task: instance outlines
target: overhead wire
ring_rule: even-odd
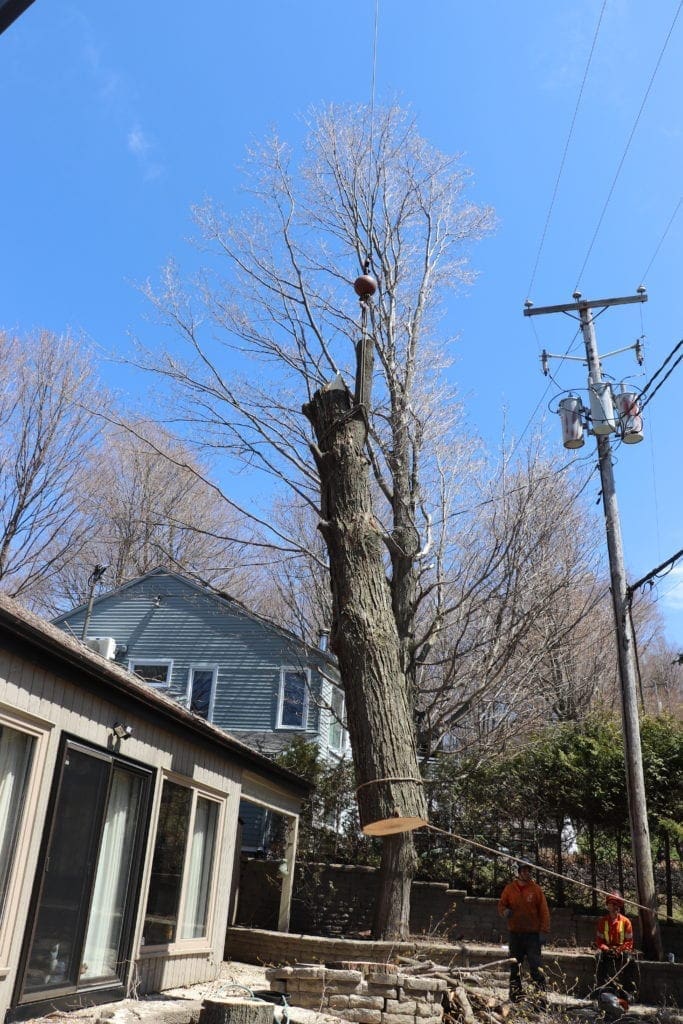
[[[683,352],[676,360],[665,375],[659,382],[652,392],[649,389],[662,372],[672,358],[683,346],[683,339],[681,339],[669,354],[661,365],[650,378],[643,387],[641,391],[641,399],[640,406],[641,412],[647,405],[655,395],[660,388],[671,375],[676,367],[683,359]]]
[[[662,234],[650,260],[644,272],[640,278],[640,283],[644,284],[647,276],[660,250],[662,245],[666,238],[670,229],[683,202],[683,196],[681,196],[678,201],[674,210]],[[642,304],[641,306],[641,317],[642,315]]]
[[[610,187],[578,276],[574,291],[578,290],[585,269],[593,249],[618,180],[651,90],[658,71],[683,5],[683,0],[680,0],[651,75],[640,106],[636,116]]]
[[[527,297],[531,294],[548,229],[558,192],[567,156],[584,90],[596,45],[607,2],[607,0],[603,0],[580,87],[576,103],[571,120],[549,206],[542,231],[538,249],[533,267],[530,281],[527,290]]]

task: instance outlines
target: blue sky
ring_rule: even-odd
[[[309,3],[298,0],[253,0],[249,5],[206,0],[189,5],[170,0],[37,1],[0,39],[3,138],[0,278],[1,326],[23,332],[39,326],[81,332],[107,351],[125,352],[131,333],[145,336],[145,303],[134,284],[155,277],[168,257],[183,258],[192,227],[189,207],[208,195],[235,209],[240,202],[238,169],[247,145],[276,124],[285,138],[301,138],[301,112],[322,101],[368,102],[370,95],[375,0]],[[445,152],[461,152],[474,173],[473,196],[497,208],[498,231],[473,251],[480,278],[448,311],[460,335],[455,372],[475,427],[494,445],[503,426],[516,435],[542,421],[559,449],[559,422],[545,408],[554,391],[540,373],[539,348],[564,353],[576,326],[564,316],[524,319],[521,314],[603,0],[456,3],[452,0],[379,0],[376,78],[377,101],[394,100],[413,106],[423,135]],[[586,298],[629,294],[645,282],[649,303],[607,311],[597,323],[600,350],[620,348],[645,333],[646,359],[641,385],[683,337],[683,206],[661,240],[683,192],[683,60],[683,14],[675,21],[679,0],[654,0],[646,14],[636,0],[607,0],[530,298],[539,306],[569,301],[630,136],[630,144],[579,285]],[[645,442],[618,450],[616,472],[630,578],[640,577],[682,547],[678,396],[683,386],[683,366],[662,388],[647,410]],[[659,605],[666,616],[669,638],[683,650],[683,575],[682,568],[658,584]],[[108,363],[104,370],[111,383],[143,402],[145,384]],[[562,389],[586,384],[580,363],[552,368]],[[629,355],[606,365],[616,378],[641,372]]]

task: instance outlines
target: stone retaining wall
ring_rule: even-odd
[[[441,998],[447,983],[439,979],[415,977],[401,973],[397,966],[385,963],[342,961],[328,966],[319,965],[283,967],[273,968],[265,973],[272,991],[286,995],[291,1005],[328,1013],[356,1024],[441,1024],[442,1016]]]
[[[297,864],[295,873],[290,931],[302,934],[334,937],[367,931],[371,928],[377,881],[377,870],[366,866]],[[410,934],[436,937],[449,941],[471,941],[499,944],[507,942],[505,922],[498,915],[496,898],[469,897],[464,891],[452,889],[445,883],[417,881],[411,887]],[[237,923],[246,927],[277,929],[281,882],[276,863],[248,859],[242,863]],[[556,908],[551,906],[551,938],[553,945],[572,947],[592,947],[596,916],[577,913],[568,908]],[[674,954],[676,961],[683,961],[683,926],[662,924],[662,936],[665,952]],[[639,921],[633,916],[637,946],[639,939]]]
[[[419,941],[398,943],[362,940],[352,940],[233,927],[227,930],[225,958],[250,963],[289,965],[305,963],[322,965],[340,961],[376,962],[384,965],[400,956],[418,956],[431,959],[436,963],[467,967],[488,963],[506,956],[507,946],[460,943],[453,945],[435,941]],[[550,986],[558,991],[585,998],[595,985],[595,955],[554,949],[544,952],[544,965]],[[638,987],[640,1001],[647,1004],[683,1006],[683,963],[657,963],[640,961],[638,965]]]

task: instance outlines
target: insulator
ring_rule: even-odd
[[[570,396],[559,401],[559,412],[561,420],[563,441],[564,448],[575,449],[584,446],[583,407],[580,397]]]
[[[622,383],[622,391],[615,396],[615,401],[619,415],[620,426],[623,441],[627,444],[635,444],[643,440],[643,421],[640,409],[640,402],[638,393],[625,390]]]

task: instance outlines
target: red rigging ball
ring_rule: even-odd
[[[377,289],[377,281],[371,276],[366,274],[357,278],[354,283],[354,289],[357,295],[362,298],[366,298],[372,296]]]

